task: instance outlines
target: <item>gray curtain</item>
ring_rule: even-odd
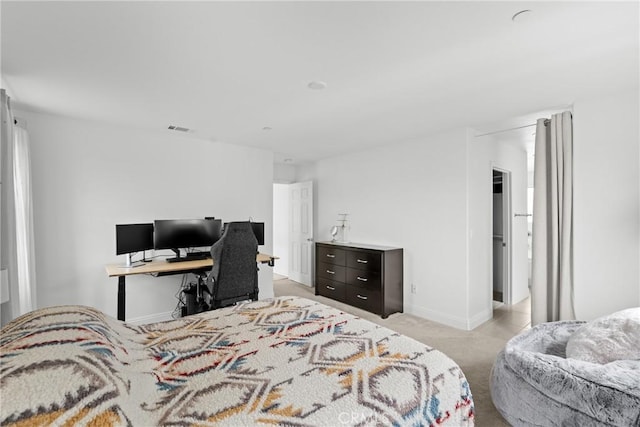
[[[19,307],[15,307],[11,294],[17,293],[17,274],[15,222],[15,207],[13,195],[13,169],[12,165],[13,151],[13,137],[14,119],[11,111],[9,98],[4,89],[0,89],[1,113],[0,147],[1,151],[0,156],[1,179],[0,194],[0,269],[9,285],[9,301],[1,305],[1,320],[3,325],[16,316],[12,314],[19,312]],[[16,288],[12,290],[12,284],[16,284]],[[3,300],[7,297],[3,294]]]
[[[535,148],[532,255],[531,313],[533,325],[545,322],[575,319],[573,296],[574,289],[573,275],[573,154],[572,117],[570,111],[552,115],[551,120],[541,119],[537,121]]]
[[[14,318],[35,308],[35,265],[30,160],[28,135],[25,129],[15,126],[9,98],[4,89],[0,89],[1,114],[0,145],[1,152],[0,225],[0,268],[8,279],[9,301],[0,306],[0,320],[3,325]]]

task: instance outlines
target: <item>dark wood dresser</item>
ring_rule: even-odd
[[[386,319],[390,314],[403,311],[403,249],[399,248],[353,243],[346,244],[327,242],[316,242],[316,263],[315,294],[325,296],[380,315]]]

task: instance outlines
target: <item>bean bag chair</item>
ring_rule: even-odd
[[[563,321],[540,324],[511,339],[497,357],[491,373],[491,396],[495,406],[505,419],[513,426],[640,426],[640,307],[621,311],[592,322],[576,321]]]

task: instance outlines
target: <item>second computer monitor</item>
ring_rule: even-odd
[[[154,249],[173,249],[203,247],[210,246],[220,238],[222,225],[221,220],[203,219],[179,219],[175,220],[154,220]]]
[[[153,249],[154,245],[154,225],[151,223],[142,223],[138,224],[116,224],[116,255],[128,254]]]
[[[258,242],[258,245],[264,245],[264,223],[262,222],[251,222],[251,225],[254,233]]]
[[[258,242],[258,245],[264,245],[264,223],[262,222],[250,222],[253,232]],[[224,223],[224,228],[226,228],[229,223]]]

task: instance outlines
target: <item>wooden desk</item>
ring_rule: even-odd
[[[126,286],[125,277],[132,275],[146,274],[155,276],[164,275],[189,273],[209,270],[213,265],[213,261],[210,257],[206,259],[182,261],[178,262],[168,262],[163,259],[155,260],[130,267],[126,267],[121,264],[110,264],[105,266],[108,277],[118,277],[118,288],[117,319],[125,321],[126,292]],[[266,254],[258,253],[255,260],[259,263],[266,264],[273,266],[275,261],[278,257]]]

